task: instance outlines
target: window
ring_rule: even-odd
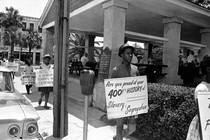
[[[25,31],[26,29],[26,22],[23,22],[22,25],[23,25],[22,30]]]
[[[42,29],[39,25],[38,30],[39,31],[37,32],[42,33]]]
[[[32,23],[30,23],[30,30],[33,31],[34,31],[34,24]]]

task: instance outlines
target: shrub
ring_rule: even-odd
[[[181,86],[169,85],[157,83],[148,83],[148,90],[149,108],[149,112],[146,114],[140,114],[137,120],[137,130],[134,134],[140,136],[145,136],[149,137],[153,140],[182,140],[186,139],[188,129],[191,121],[196,114],[197,112],[197,106],[194,100],[194,88],[185,87]]]

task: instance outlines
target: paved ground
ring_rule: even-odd
[[[68,111],[68,126],[69,128],[68,135],[64,138],[61,140],[83,140],[83,127],[84,109],[81,105],[83,101],[84,96],[81,94],[78,77],[72,75],[69,79],[69,101],[68,106],[69,104]],[[37,90],[37,88],[36,87],[32,87],[32,94],[28,95],[26,93],[25,87],[21,84],[20,80],[20,76],[17,72],[15,79],[14,80],[15,86],[19,92],[23,94],[31,103],[34,106],[41,118],[38,122],[40,134],[43,136],[45,140],[58,140],[61,138],[53,138],[53,105],[53,94],[51,93],[50,95],[49,104],[52,108],[49,110],[44,109],[42,106],[38,106],[37,102],[39,98],[40,94]],[[102,121],[101,118],[104,114],[103,112],[95,108],[91,107],[88,110],[88,140],[112,140],[113,136],[115,135],[116,127],[114,121],[107,121],[109,120]],[[127,138],[127,140],[137,140],[136,138],[130,137],[131,138]]]

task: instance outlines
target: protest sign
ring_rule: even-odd
[[[132,116],[148,112],[148,95],[147,80],[146,76],[139,76],[137,77],[118,78],[112,79],[105,79],[104,84],[105,85],[106,103],[108,119],[112,119],[125,117]]]
[[[210,92],[199,92],[198,95],[198,100],[199,114],[201,127],[202,137],[203,140],[210,140]]]
[[[36,78],[35,72],[22,72],[21,75],[21,81],[22,85],[30,85],[35,84],[35,76]]]
[[[7,68],[14,72],[18,72],[19,66],[19,64],[14,62],[6,62],[5,65]]]
[[[36,77],[35,84],[36,82],[36,87],[53,87],[53,69],[49,70],[44,69],[40,69],[35,71],[36,73]]]

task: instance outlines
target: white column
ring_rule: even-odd
[[[54,38],[54,34],[53,31],[52,31],[48,29],[43,29],[42,34],[42,46],[43,52],[41,56],[42,58],[43,55],[48,53],[49,54],[52,56],[53,54]]]
[[[98,77],[99,80],[96,82],[94,90],[93,101],[93,106],[94,106],[103,110],[105,110],[105,99],[104,90],[103,79],[109,77],[113,68],[120,64],[122,60],[121,59],[118,55],[118,51],[120,46],[124,44],[125,32],[126,8],[127,9],[128,7],[128,3],[122,0],[110,0],[103,4],[104,12],[104,48],[106,51],[106,55],[102,54],[102,56],[100,62]]]
[[[207,47],[206,48],[202,48],[199,55],[199,58],[202,60],[205,55],[210,53],[210,29],[202,29],[200,30],[201,36],[201,44],[207,45]]]
[[[170,40],[168,41],[163,43],[163,64],[169,66],[165,68],[163,68],[163,73],[167,73],[167,75],[160,80],[161,82],[171,84],[178,84],[182,83],[182,79],[181,81],[179,74],[178,76],[179,57],[180,42],[181,30],[181,26],[183,22],[183,20],[179,18],[175,17],[171,18],[168,18],[163,20],[164,28],[164,38],[168,38]]]

